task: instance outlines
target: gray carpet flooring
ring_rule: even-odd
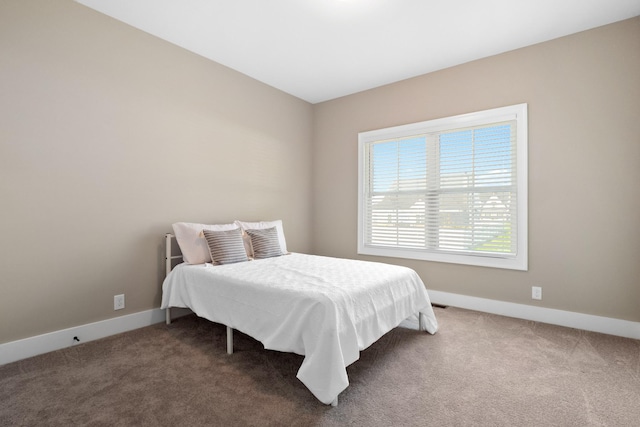
[[[170,326],[160,324],[9,364],[0,367],[0,426],[342,426],[640,426],[640,341],[448,307],[436,309],[441,331],[432,336],[406,327],[396,328],[360,354],[362,358],[347,368],[351,385],[341,394],[339,407],[322,406],[295,376],[302,356],[265,350],[260,343],[240,333],[235,333],[235,354],[225,354],[225,327],[190,315],[176,320]]]

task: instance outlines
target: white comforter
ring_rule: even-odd
[[[188,307],[199,316],[228,326],[243,332],[262,342],[266,349],[297,353],[306,357],[296,375],[321,402],[329,404],[349,385],[345,368],[359,358],[359,353],[407,318],[419,312],[424,314],[422,328],[433,334],[437,329],[437,322],[424,285],[416,272],[408,268],[379,263],[297,254],[227,265],[178,265],[166,278],[163,285],[162,308],[175,307]]]

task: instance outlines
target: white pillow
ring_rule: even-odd
[[[282,250],[282,254],[288,254],[287,249],[285,237],[283,229],[283,225],[281,220],[270,221],[248,222],[236,220],[235,223],[239,226],[244,230],[253,229],[265,229],[269,228],[276,227],[281,250]],[[253,258],[253,252],[249,255]]]
[[[234,223],[210,225],[204,224],[179,222],[172,225],[176,239],[181,250],[185,262],[189,264],[202,264],[212,261],[208,245],[202,230],[223,231],[236,229],[240,226]]]

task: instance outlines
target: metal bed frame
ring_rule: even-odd
[[[174,261],[183,259],[182,254],[178,255],[174,255],[172,250],[173,246],[172,242],[175,238],[175,234],[167,233],[165,236],[165,277],[172,271]],[[227,354],[233,354],[233,328],[226,326],[226,336]],[[171,324],[171,307],[167,307],[165,313],[167,326]],[[422,327],[423,323],[423,314],[419,312],[418,320],[419,330],[424,331]],[[338,397],[336,397],[334,401],[331,402],[331,406],[338,406]]]

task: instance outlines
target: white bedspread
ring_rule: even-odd
[[[349,385],[345,368],[359,358],[359,351],[366,348],[405,319],[419,312],[424,314],[422,328],[433,334],[437,329],[437,322],[424,285],[416,272],[408,268],[379,263],[297,254],[227,265],[178,265],[166,278],[163,285],[162,308],[175,307],[188,307],[199,316],[228,326],[243,332],[260,341],[266,349],[297,353],[306,357],[296,375],[321,402],[329,404]]]

